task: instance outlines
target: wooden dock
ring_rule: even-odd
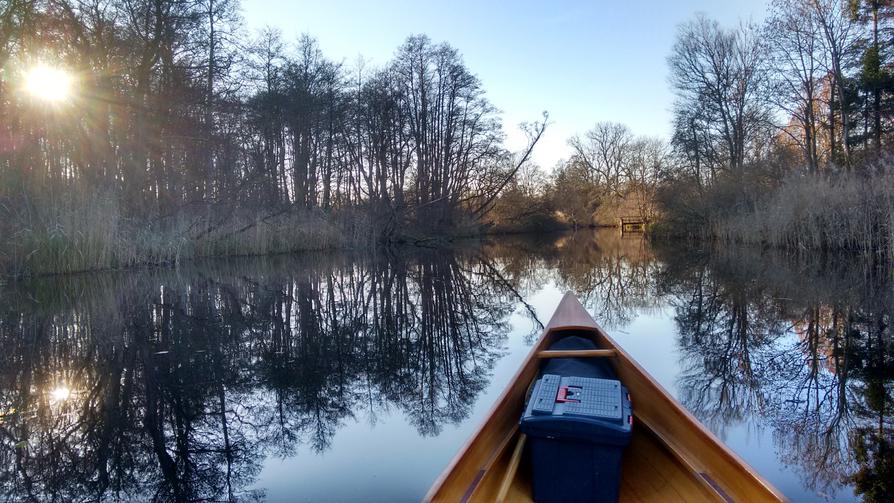
[[[623,217],[619,217],[618,226],[622,234],[625,233],[640,233],[645,232],[647,221],[645,217],[641,216],[627,216]]]

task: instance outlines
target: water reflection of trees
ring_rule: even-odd
[[[486,383],[507,332],[506,319],[516,304],[504,283],[491,281],[488,263],[461,254],[433,252],[410,258],[399,255],[359,261],[346,258],[281,259],[274,265],[213,263],[183,272],[161,271],[56,280],[4,291],[0,323],[0,493],[6,499],[73,501],[108,499],[195,500],[254,500],[263,498],[262,491],[250,490],[267,455],[292,455],[300,444],[323,452],[345,420],[365,417],[372,421],[383,411],[399,409],[422,435],[436,435],[444,425],[463,421]]]
[[[675,308],[675,319],[679,329],[679,344],[681,354],[685,355],[680,375],[682,399],[689,409],[716,431],[762,407],[763,397],[760,379],[766,370],[761,366],[766,362],[762,352],[785,332],[786,326],[773,303],[772,296],[768,296],[757,283],[748,280],[730,285],[718,280],[724,273],[703,263],[685,268],[685,261],[675,258],[667,261],[668,266],[662,273],[662,292],[669,295]]]
[[[783,462],[798,468],[807,487],[826,493],[844,482],[852,483],[867,501],[882,501],[892,493],[892,430],[891,412],[894,371],[894,343],[889,327],[893,307],[890,277],[871,266],[840,259],[798,264],[771,254],[732,250],[695,260],[691,257],[665,256],[660,288],[674,303],[684,368],[679,381],[683,402],[701,419],[712,423],[717,431],[752,414],[773,428],[776,447]]]
[[[614,229],[595,232],[584,231],[558,236],[546,236],[537,241],[523,240],[504,240],[490,248],[490,253],[503,263],[507,274],[527,287],[528,292],[535,291],[551,280],[560,290],[574,291],[604,327],[613,328],[628,323],[635,314],[655,309],[658,305],[655,282],[660,266],[645,239],[639,234],[623,236]]]
[[[894,342],[889,328],[894,302],[889,274],[845,260],[790,263],[782,257],[738,250],[709,255],[660,253],[657,259],[643,240],[581,233],[532,241],[503,239],[469,251],[399,254],[363,259],[341,255],[211,263],[178,271],[160,270],[46,281],[0,292],[0,498],[66,501],[153,499],[259,500],[265,494],[252,488],[267,456],[294,456],[299,448],[325,452],[337,431],[350,420],[375,422],[386,413],[401,414],[423,435],[437,435],[445,426],[464,420],[486,384],[508,329],[508,317],[516,310],[538,323],[538,313],[526,302],[547,283],[582,294],[589,308],[607,327],[619,327],[637,315],[670,304],[678,327],[682,364],[678,387],[684,404],[716,431],[747,420],[771,427],[780,461],[797,468],[808,487],[824,492],[849,482],[869,500],[882,501],[892,490],[892,382],[894,375]]]

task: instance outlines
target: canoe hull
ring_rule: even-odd
[[[630,393],[633,402],[634,420],[633,438],[624,455],[620,501],[786,501],[782,495],[721,442],[678,403],[600,328],[575,297],[569,293],[563,299],[543,333],[476,433],[469,439],[431,488],[424,501],[495,501],[518,437],[518,426],[529,385],[538,376],[541,357],[559,356],[543,353],[556,338],[571,334],[588,337],[605,353],[594,357],[609,357],[618,376]],[[506,501],[532,501],[527,463],[522,463],[510,486]]]

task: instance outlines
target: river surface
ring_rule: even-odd
[[[566,290],[578,294],[590,312],[651,374],[728,445],[794,501],[889,501],[894,485],[892,390],[894,386],[894,341],[889,328],[894,302],[889,274],[850,258],[795,259],[757,250],[697,250],[682,246],[653,248],[641,238],[605,232],[523,239],[502,238],[449,250],[401,249],[369,255],[338,253],[206,261],[179,267],[49,278],[0,287],[0,501],[348,501],[393,502],[418,500],[483,418],[521,362]]]

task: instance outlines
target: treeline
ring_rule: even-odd
[[[774,0],[764,24],[744,23],[730,29],[701,15],[681,26],[668,60],[671,84],[676,95],[672,142],[674,162],[657,194],[665,213],[666,228],[679,233],[803,249],[848,248],[874,253],[890,249],[894,227],[894,202],[888,189],[893,181],[888,166],[894,104],[894,22],[894,8],[889,2],[824,0]]]
[[[894,230],[894,175],[889,170],[894,115],[894,7],[890,3],[831,0],[773,0],[765,22],[726,27],[700,14],[680,26],[668,58],[669,82],[675,94],[670,140],[637,136],[621,123],[599,122],[591,130],[568,140],[573,154],[557,166],[538,197],[547,211],[555,212],[571,226],[616,225],[620,216],[642,216],[657,234],[751,243],[808,251],[820,249],[849,249],[876,256],[891,256]]]
[[[615,122],[597,122],[593,128],[568,140],[573,152],[568,159],[560,160],[550,174],[534,164],[525,166],[501,194],[489,218],[499,230],[538,230],[562,227],[574,228],[617,225],[619,217],[641,215],[651,222],[660,216],[656,196],[662,182],[674,168],[675,162],[671,145],[662,138],[636,135],[625,125]]]
[[[395,241],[422,230],[428,234],[448,233],[463,227],[475,227],[531,151],[515,157],[505,149],[498,113],[456,49],[423,36],[410,36],[382,68],[348,65],[326,58],[313,38],[304,35],[292,44],[271,28],[252,39],[241,30],[237,0],[11,0],[0,7],[0,207],[3,235],[17,237],[2,250],[16,270],[64,271],[179,259],[194,254],[279,252],[308,246],[333,246],[356,239]],[[42,65],[66,70],[73,76],[70,98],[49,104],[27,93],[25,83],[31,70]],[[546,120],[529,128],[533,148]],[[99,219],[113,226],[96,233],[91,226]],[[24,258],[56,249],[40,263]],[[136,252],[124,245],[141,242]]]

